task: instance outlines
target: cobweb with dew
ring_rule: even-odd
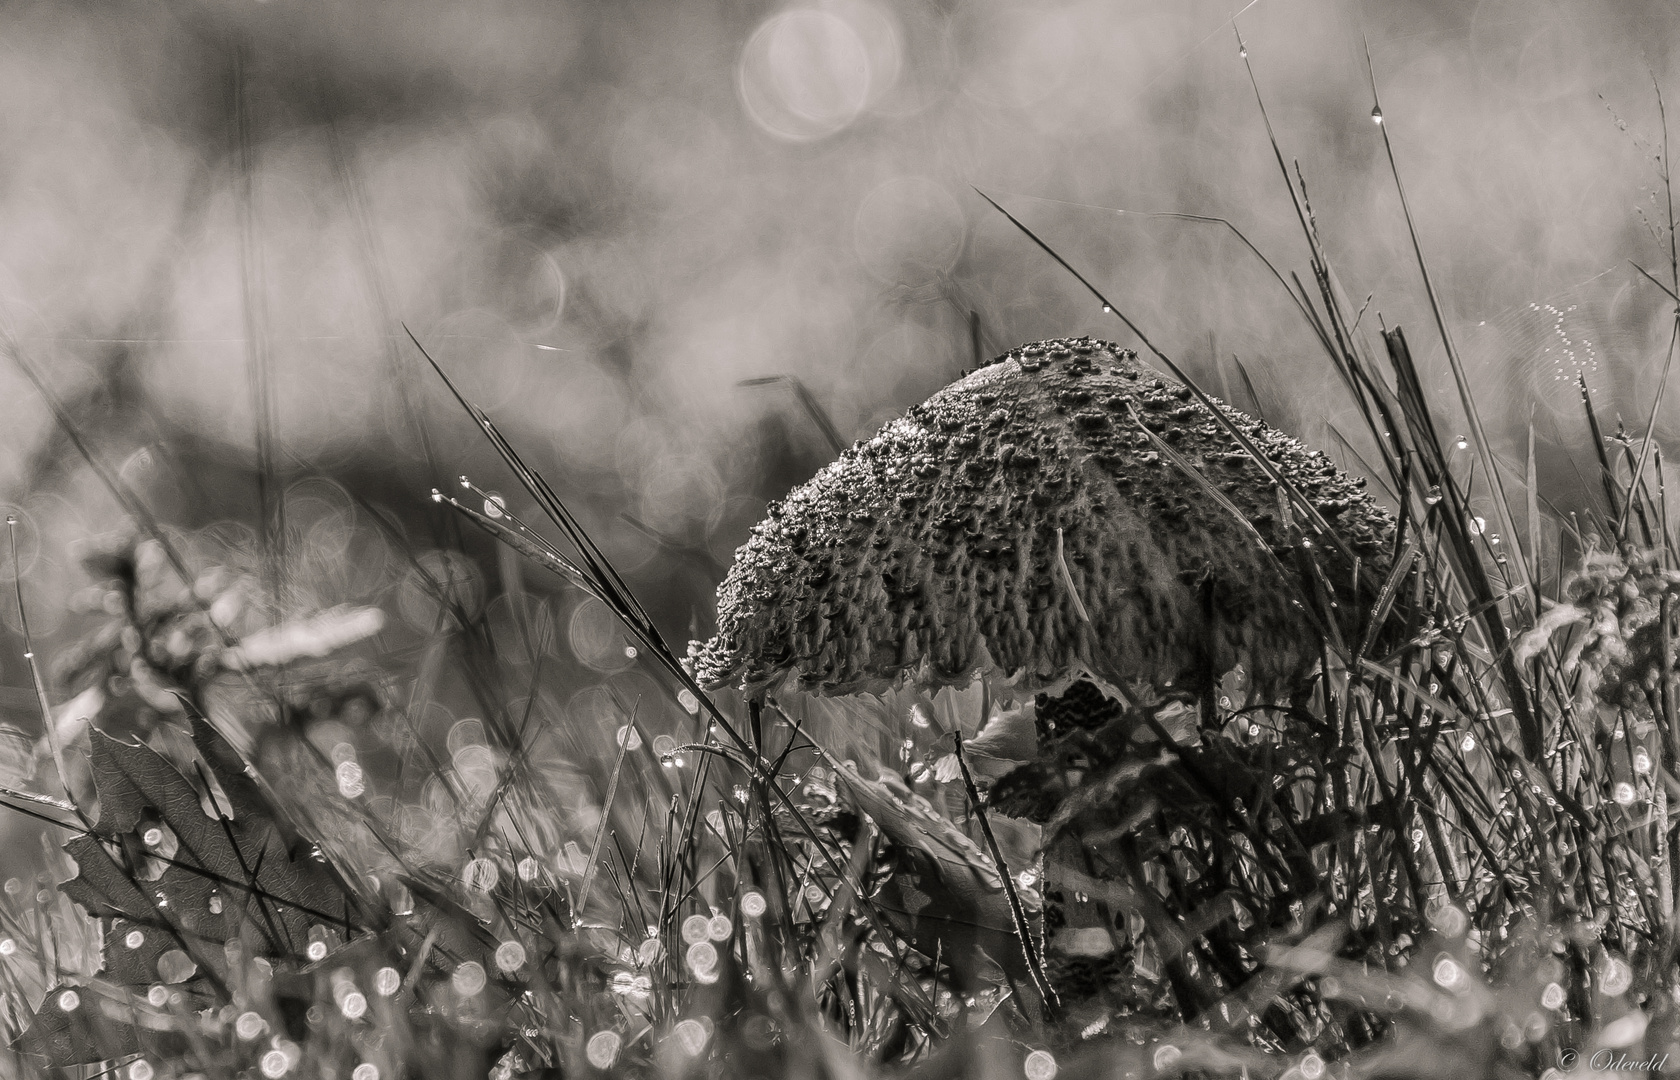
[[[1630,270],[1612,269],[1556,293],[1505,310],[1467,328],[1465,356],[1473,368],[1494,373],[1508,402],[1531,402],[1564,425],[1579,420],[1581,413],[1579,383],[1583,378],[1595,396],[1649,355],[1652,304]]]

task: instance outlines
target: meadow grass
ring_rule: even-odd
[[[1,1070],[12,1076],[538,1076],[1191,1075],[1252,1077],[1529,1075],[1605,1050],[1636,1062],[1665,1054],[1680,1034],[1671,799],[1680,794],[1675,658],[1680,581],[1651,409],[1644,439],[1605,435],[1584,382],[1582,423],[1591,431],[1602,503],[1564,518],[1538,488],[1533,428],[1518,476],[1491,445],[1414,226],[1415,260],[1462,414],[1438,409],[1401,328],[1367,329],[1329,263],[1305,189],[1272,135],[1277,162],[1310,252],[1309,280],[1271,268],[1358,411],[1368,477],[1389,495],[1399,523],[1387,562],[1340,580],[1321,553],[1339,542],[1333,523],[1124,312],[1032,233],[1266,468],[1296,543],[1281,574],[1322,628],[1312,675],[1274,698],[1223,703],[1199,740],[1086,780],[1092,801],[1133,814],[1130,835],[1088,841],[1097,857],[1132,866],[1134,887],[1087,878],[1124,941],[1113,971],[1040,956],[985,801],[958,743],[951,818],[974,826],[1003,882],[1033,987],[906,941],[881,901],[897,867],[888,828],[865,813],[800,713],[702,687],[561,494],[433,363],[524,494],[506,501],[471,482],[437,492],[436,534],[457,548],[465,524],[616,616],[659,700],[612,700],[616,723],[567,727],[556,751],[541,606],[504,574],[512,624],[494,627],[457,578],[458,563],[404,553],[436,616],[413,674],[352,665],[379,615],[345,608],[270,625],[284,605],[285,523],[266,488],[261,551],[247,566],[202,566],[58,417],[136,522],[136,539],[91,561],[116,600],[84,651],[64,662],[60,689],[107,688],[88,718],[127,737],[92,734],[61,704],[23,629],[55,788],[5,787],[0,803],[47,823],[43,878],[12,868],[0,914]],[[442,734],[426,717],[445,700],[478,717],[471,735]],[[357,742],[323,745],[310,730],[354,714],[366,725]],[[1085,977],[1101,985],[1074,1006],[1046,982]],[[1382,137],[1410,228],[1412,217],[1385,126]],[[1680,293],[1670,221],[1670,281],[1652,287]]]

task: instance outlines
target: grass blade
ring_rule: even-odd
[[[602,846],[610,825],[612,805],[616,794],[625,760],[632,741],[630,737],[633,726],[619,741],[619,750],[609,780],[601,811],[601,818],[590,852],[588,865],[581,883],[573,919],[581,920],[583,911],[587,903],[599,863]],[[635,724],[632,716],[631,725]]]
[[[22,567],[18,558],[15,516],[8,515],[6,519],[10,545],[15,594],[25,658],[30,674],[41,721],[57,771],[60,784],[68,800],[85,826],[92,827],[69,788],[69,774],[35,651],[28,620],[22,587]]]
[[[1426,293],[1470,429],[1478,457],[1493,489],[1492,501],[1503,533],[1511,537],[1517,536],[1502,478],[1470,387],[1466,368],[1452,337],[1417,231],[1414,217],[1399,174],[1387,123],[1382,111],[1368,45],[1366,51],[1367,67],[1374,103],[1373,117],[1377,119],[1390,169],[1404,214],[1414,255],[1424,283]],[[1518,571],[1519,585],[1531,585],[1533,579],[1519,545],[1511,561]]]

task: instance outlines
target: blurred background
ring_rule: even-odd
[[[1308,259],[1232,30],[1235,14],[1285,155],[1298,160],[1328,252],[1367,323],[1404,326],[1444,405],[1454,398],[1371,111],[1367,47],[1422,240],[1495,438],[1516,461],[1531,417],[1562,502],[1583,489],[1565,459],[1586,446],[1573,379],[1585,374],[1604,414],[1642,432],[1660,371],[1671,306],[1629,263],[1670,275],[1657,87],[1671,91],[1680,17],[1668,3],[1265,0],[1008,4],[992,0],[755,2],[114,2],[10,4],[0,14],[0,310],[19,355],[39,372],[94,455],[207,565],[254,560],[260,477],[284,497],[291,610],[375,603],[419,640],[438,619],[414,565],[452,566],[470,605],[505,597],[513,567],[470,536],[466,556],[445,555],[429,491],[463,473],[494,492],[513,485],[402,331],[408,326],[571,504],[675,642],[710,633],[713,587],[764,507],[847,445],[985,358],[1027,339],[1089,333],[1134,343],[1076,284],[975,194],[982,188],[1055,245],[1206,386],[1327,450],[1349,408],[1283,288],[1227,227],[1154,214],[1223,216],[1288,272]],[[0,558],[0,578],[20,581],[42,656],[78,637],[109,596],[79,560],[127,519],[10,355],[0,359],[0,499],[17,519],[18,562]],[[606,609],[532,573],[580,717],[606,680],[636,676]],[[1,602],[0,703],[6,722],[37,731],[14,602]]]

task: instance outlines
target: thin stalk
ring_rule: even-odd
[[[1014,880],[991,828],[988,816],[967,763],[961,731],[958,727],[953,732],[955,755],[961,771],[967,795],[1000,876],[1015,927],[1031,977],[1047,1009],[1053,1011],[1059,1007],[1059,999],[1046,977]]]
[[[42,675],[36,659],[22,588],[22,567],[18,557],[15,514],[6,517],[10,545],[15,594],[20,628],[25,650],[24,655],[29,669],[43,728],[58,775],[60,785],[77,816],[87,828],[93,827],[70,790],[67,767]]]

